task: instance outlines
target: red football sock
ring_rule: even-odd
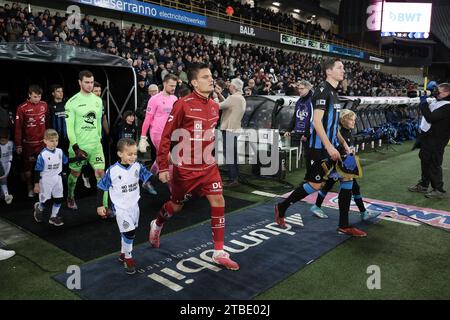
[[[211,226],[213,235],[214,245],[214,250],[223,250],[224,238],[225,222],[224,211],[224,207],[211,207]]]
[[[163,226],[166,221],[171,218],[174,212],[172,205],[170,201],[168,201],[162,206],[158,214],[156,221],[157,226]]]

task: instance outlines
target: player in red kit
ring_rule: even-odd
[[[184,202],[193,196],[206,196],[211,206],[211,225],[214,243],[214,251],[212,261],[231,270],[238,270],[239,266],[235,261],[231,260],[228,253],[223,250],[225,222],[224,213],[225,201],[222,194],[222,180],[213,154],[215,137],[214,132],[219,116],[219,105],[209,98],[214,89],[214,80],[207,64],[195,64],[189,69],[188,76],[189,82],[194,89],[192,93],[178,100],[174,105],[163,131],[157,155],[157,162],[159,169],[159,178],[163,183],[170,182],[172,190],[171,200],[165,203],[158,213],[157,218],[152,221],[150,227],[149,241],[153,247],[160,247],[160,233],[165,222],[174,214],[182,210]],[[174,164],[172,182],[169,173],[169,160]],[[177,143],[171,151],[172,141]]]
[[[29,99],[17,108],[15,127],[15,139],[16,151],[18,155],[22,155],[23,165],[23,170],[27,185],[29,197],[34,197],[32,178],[31,174],[34,169],[34,163],[44,146],[43,140],[45,131],[49,126],[48,106],[46,102],[41,101],[42,93],[42,89],[36,85],[31,85],[28,91]]]

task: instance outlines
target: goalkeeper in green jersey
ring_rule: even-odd
[[[101,142],[102,124],[102,100],[94,94],[92,92],[94,84],[94,76],[90,71],[84,70],[79,73],[79,78],[80,92],[75,95],[68,100],[65,106],[66,114],[66,124],[68,137],[70,142],[69,151],[70,166],[71,172],[68,179],[68,193],[67,204],[69,209],[78,210],[74,197],[74,192],[77,180],[80,175],[82,167],[88,162],[94,170],[97,182],[103,177],[105,166],[105,159]],[[104,194],[104,205],[108,208],[108,193]]]

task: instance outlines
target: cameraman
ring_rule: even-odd
[[[423,115],[422,121],[420,126],[421,132],[420,142],[421,146],[419,157],[421,160],[421,171],[422,176],[418,184],[409,188],[409,191],[424,193],[427,198],[446,198],[446,192],[443,187],[442,165],[445,148],[448,143],[450,135],[450,83],[443,83],[438,86],[438,90],[435,103],[428,104],[426,95],[420,96],[420,109]],[[431,182],[432,191],[428,192],[428,187]]]

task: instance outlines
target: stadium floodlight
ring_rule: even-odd
[[[274,2],[271,4],[277,7],[281,6],[280,5],[280,3],[278,2]]]

